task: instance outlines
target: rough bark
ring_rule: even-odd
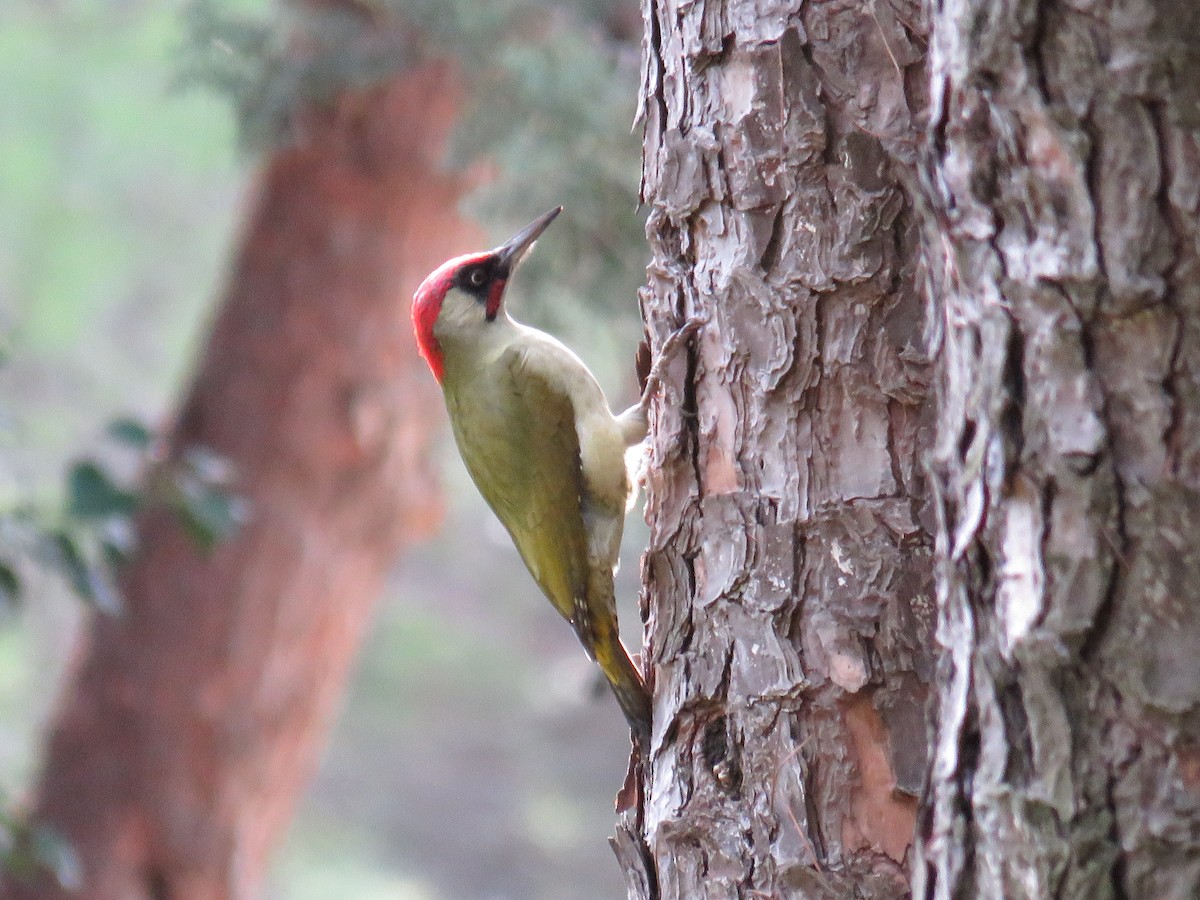
[[[236,476],[234,491],[249,501],[250,518],[237,534],[206,555],[166,510],[150,511],[136,523],[139,550],[123,574],[124,616],[94,618],[76,675],[54,724],[33,816],[65,833],[82,859],[89,900],[212,900],[255,896],[267,859],[314,764],[371,605],[401,545],[430,526],[439,505],[426,455],[439,404],[411,341],[407,302],[422,275],[470,238],[454,210],[463,185],[441,169],[442,147],[459,102],[449,67],[432,63],[369,89],[342,92],[332,103],[304,112],[292,144],[273,153],[265,167],[225,300],[168,444],[170,459],[199,446],[225,457]],[[4,886],[10,898],[68,897],[49,881]]]
[[[929,898],[1180,898],[1200,896],[1200,619],[1194,605],[1200,586],[1200,144],[1197,140],[1200,10],[1193,2],[946,0],[933,17],[931,129],[925,183],[930,210],[929,255],[945,327],[938,385],[938,639],[948,654],[941,670],[928,806],[923,810],[915,893]]]
[[[615,842],[632,897],[898,897],[907,893],[906,861],[926,759],[924,705],[933,670],[932,550],[920,505],[928,371],[914,219],[899,178],[913,163],[922,97],[921,12],[915,4],[700,2],[647,0],[643,112],[645,119],[644,195],[652,210],[647,230],[653,255],[642,309],[655,347],[687,318],[703,319],[703,332],[687,359],[674,364],[655,408],[647,502],[653,538],[643,564],[655,730],[636,805],[625,816]]]

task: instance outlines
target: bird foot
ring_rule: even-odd
[[[699,318],[690,318],[678,329],[667,337],[645,380],[642,393],[642,401],[644,405],[659,390],[667,367],[678,353],[681,346],[695,336],[706,322]]]

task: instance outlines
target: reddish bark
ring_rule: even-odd
[[[137,524],[140,551],[123,575],[127,614],[93,621],[81,663],[53,727],[34,817],[63,831],[82,858],[87,898],[201,900],[252,896],[314,764],[370,608],[397,550],[436,520],[439,500],[425,457],[440,406],[410,338],[408,300],[423,273],[474,237],[454,211],[464,182],[440,167],[444,141],[461,101],[453,74],[445,64],[430,64],[368,89],[341,94],[332,105],[303,114],[293,142],[268,160],[223,306],[169,443],[171,456],[202,446],[230,460],[237,474],[236,492],[250,500],[251,517],[236,536],[205,555],[166,510],[150,511]],[[5,887],[8,898],[67,896],[48,881]]]
[[[655,736],[641,770],[642,803],[624,814],[615,843],[632,897],[648,900],[743,897],[901,897],[907,895],[907,867],[926,752],[923,708],[934,673],[932,572],[923,460],[929,429],[926,395],[931,371],[918,254],[918,215],[906,194],[924,101],[918,80],[924,67],[921,10],[914,4],[813,3],[800,5],[706,0],[648,0],[642,103],[645,122],[643,184],[652,259],[641,304],[655,345],[688,318],[704,322],[690,357],[674,364],[654,407],[647,495],[650,546],[643,560],[647,666],[654,691]]]

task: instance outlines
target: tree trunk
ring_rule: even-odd
[[[54,724],[33,817],[62,831],[80,855],[89,900],[212,900],[255,896],[267,860],[313,767],[371,605],[401,545],[429,527],[439,507],[426,454],[440,404],[412,344],[407,303],[421,276],[471,237],[454,210],[463,185],[440,167],[443,143],[460,102],[449,67],[431,63],[372,88],[342,92],[329,105],[304,111],[293,144],[275,152],[267,164],[223,306],[169,443],[168,460],[200,447],[227,458],[236,474],[235,492],[249,500],[250,517],[235,536],[205,554],[167,510],[150,510],[137,521],[138,552],[121,577],[127,609],[121,618],[95,617],[77,674]],[[48,881],[6,884],[5,897],[69,896]]]
[[[938,724],[927,806],[922,816],[915,893],[928,898],[1190,898],[1200,896],[1200,618],[1194,610],[1200,583],[1200,144],[1197,140],[1200,10],[1193,2],[1011,2],[946,0],[932,20],[932,124],[925,182],[931,211],[928,250],[945,319],[937,447],[939,643],[949,652],[938,681]]]
[[[633,897],[898,897],[907,894],[907,861],[926,758],[924,703],[933,674],[931,545],[922,508],[928,360],[924,344],[924,301],[917,281],[917,223],[899,183],[916,156],[916,117],[923,107],[920,9],[913,5],[809,3],[796,12],[747,0],[648,0],[646,5],[644,197],[653,206],[648,229],[653,256],[642,308],[655,346],[689,317],[705,323],[692,353],[673,366],[655,410],[647,508],[653,536],[643,564],[656,723],[652,751],[641,772],[639,801],[625,814],[615,843]]]

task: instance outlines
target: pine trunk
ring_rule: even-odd
[[[168,460],[200,447],[226,458],[237,478],[233,490],[249,501],[249,519],[235,536],[205,554],[168,511],[151,511],[137,522],[137,555],[123,573],[125,615],[94,619],[72,684],[54,723],[34,810],[35,820],[61,830],[82,859],[85,896],[91,900],[217,900],[256,897],[268,858],[315,763],[369,610],[399,549],[436,519],[439,502],[426,456],[440,404],[411,340],[407,302],[420,278],[467,237],[454,209],[463,186],[440,167],[442,146],[459,104],[453,73],[444,65],[428,65],[373,88],[346,92],[301,117],[295,142],[271,154],[222,307],[169,443]],[[3,894],[11,898],[73,897],[46,879],[35,883],[7,882]]]
[[[642,309],[655,347],[688,318],[705,323],[691,351],[673,365],[655,411],[647,506],[653,536],[643,566],[656,732],[634,805],[624,814],[615,844],[633,898],[904,897],[919,792],[926,767],[925,702],[933,676],[933,584],[921,449],[929,444],[924,304],[917,271],[918,225],[900,182],[914,164],[922,96],[921,10],[914,4],[807,3],[798,8],[736,0],[646,0],[644,196],[652,210],[647,230],[653,255]]]
[[[933,17],[931,139],[923,173],[930,213],[928,247],[936,297],[944,309],[945,333],[938,381],[939,641],[948,654],[941,671],[928,805],[922,817],[915,895],[924,898],[1190,898],[1200,896],[1200,620],[1195,610],[1200,584],[1200,154],[1200,58],[1195,51],[1200,9],[1194,2],[1013,2],[946,0]]]

